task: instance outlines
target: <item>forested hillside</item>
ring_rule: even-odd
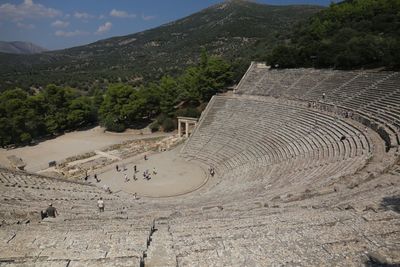
[[[311,17],[305,22],[300,24],[289,37],[290,41],[277,46],[269,56],[268,61],[272,66],[284,68],[289,67],[309,67],[351,69],[356,68],[367,68],[384,67],[388,69],[400,69],[400,0],[348,0],[337,4],[333,4],[328,8]]]
[[[223,91],[232,81],[232,68],[228,63],[219,58],[207,56],[204,49],[199,64],[188,68],[178,77],[164,76],[161,80],[151,83],[146,86],[134,87],[124,83],[109,84],[106,90],[96,90],[89,96],[84,92],[68,87],[49,85],[41,91],[33,91],[29,93],[21,89],[8,90],[0,94],[0,146],[6,146],[11,144],[22,145],[28,144],[41,137],[52,136],[64,133],[65,131],[78,129],[97,122],[108,130],[119,132],[124,130],[128,127],[132,128],[145,126],[152,122],[150,127],[153,132],[162,129],[166,131],[174,130],[176,125],[176,116],[186,116],[197,117],[208,101],[215,93]]]
[[[83,46],[58,51],[54,51],[33,55],[20,55],[0,54],[0,91],[17,87],[25,89],[32,87],[40,88],[50,84],[75,87],[81,90],[93,90],[97,88],[105,88],[108,83],[121,82],[131,85],[138,85],[160,79],[165,73],[176,77],[188,66],[196,64],[202,47],[206,48],[209,54],[220,56],[232,63],[238,80],[247,67],[251,59],[262,58],[285,36],[281,34],[287,32],[298,22],[321,10],[323,7],[311,6],[277,6],[263,5],[247,1],[233,0],[213,6],[187,17],[156,28],[135,34],[107,39]]]

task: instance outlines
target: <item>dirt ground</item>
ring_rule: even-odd
[[[207,176],[205,171],[198,165],[191,162],[188,162],[179,156],[179,152],[182,146],[178,146],[172,150],[148,155],[148,159],[144,160],[143,154],[130,159],[129,163],[118,162],[103,172],[98,174],[98,178],[102,180],[98,184],[92,177],[89,181],[100,187],[108,186],[113,191],[124,191],[130,193],[137,193],[138,196],[157,197],[161,197],[174,196],[190,192],[195,190],[202,186],[206,181]],[[144,179],[143,173],[146,169],[150,172],[151,180]],[[134,169],[135,164],[137,167],[136,180],[133,179]],[[115,167],[117,164],[121,170],[118,172]],[[127,175],[129,181],[125,182],[125,175]],[[154,167],[157,174],[152,173]],[[123,170],[125,165],[126,170]]]
[[[7,167],[11,167],[7,158],[7,156],[12,155],[22,158],[26,165],[25,170],[32,172],[37,172],[47,168],[50,161],[59,161],[68,157],[96,150],[113,144],[117,144],[127,140],[141,139],[145,138],[161,136],[166,136],[166,133],[141,134],[137,131],[129,131],[122,133],[114,133],[104,132],[104,129],[99,126],[88,130],[71,132],[50,140],[47,140],[33,146],[27,146],[9,150],[4,149],[0,149],[0,165]]]

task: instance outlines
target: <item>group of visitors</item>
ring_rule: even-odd
[[[110,187],[105,184],[103,186],[104,191],[107,193],[111,194],[112,192],[110,188]]]
[[[118,172],[122,171],[126,171],[127,169],[125,165],[122,165],[122,167],[120,170],[118,163],[116,166],[116,171]]]
[[[149,180],[152,178],[149,169],[146,169],[143,173],[143,179],[148,180]],[[139,171],[137,165],[133,165],[135,166],[133,168],[134,172],[132,176],[133,181],[137,181],[138,179],[136,175]],[[122,169],[117,163],[116,167],[115,167],[117,172],[124,171],[128,170],[127,169],[125,165],[123,165]],[[124,173],[124,182],[129,182],[130,180],[130,179],[126,173]],[[157,175],[157,171],[155,167],[154,167],[152,171],[152,175]],[[148,156],[146,155],[144,155],[144,160],[146,161],[148,160]]]
[[[150,173],[148,169],[146,169],[143,173],[143,179],[150,180],[151,178],[151,177]],[[157,173],[156,169],[154,166],[152,173],[154,175],[158,174]]]
[[[149,170],[150,169],[146,169],[143,173],[143,179],[150,180],[151,178],[151,174]],[[132,176],[133,181],[137,181],[138,179],[136,175],[139,172],[137,168],[137,165],[134,165],[134,172]],[[130,180],[130,179],[126,173],[124,175],[124,182],[129,182]],[[152,171],[152,174],[155,175],[157,174],[157,171],[155,167],[154,167]]]
[[[46,218],[56,218],[59,214],[57,210],[53,205],[52,203],[49,203],[49,205],[46,210],[42,210],[40,213],[41,218],[42,220]],[[97,202],[97,207],[99,208],[99,212],[104,212],[104,206],[105,208],[104,202],[102,197],[101,196]],[[136,194],[135,192],[134,198],[136,199]]]
[[[87,170],[86,169],[85,176],[83,179],[86,181],[88,181],[88,180],[90,177],[90,175],[89,175]],[[94,174],[93,178],[94,178],[97,183],[101,182],[102,181],[98,178],[97,174]]]

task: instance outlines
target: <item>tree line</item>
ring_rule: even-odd
[[[267,57],[268,63],[274,67],[282,68],[305,67],[332,68],[347,69],[360,68],[385,67],[391,69],[400,69],[400,63],[400,23],[400,1],[396,0],[347,0],[335,4],[311,17],[306,21],[298,25],[288,37],[285,43],[277,46],[273,50]]]
[[[51,84],[38,92],[28,92],[18,88],[0,93],[0,145],[4,147],[11,144],[24,145],[43,137],[61,134],[67,131],[74,130],[93,124],[100,124],[110,131],[121,132],[128,128],[142,127],[151,123],[150,127],[152,131],[163,130],[170,131],[176,128],[176,116],[193,116],[198,117],[202,109],[213,95],[224,90],[232,81],[233,74],[231,65],[220,58],[213,56],[209,57],[204,50],[198,65],[187,68],[179,77],[164,76],[159,81],[136,87],[122,83],[110,84],[105,90],[97,89],[88,95],[74,88],[58,86]]]

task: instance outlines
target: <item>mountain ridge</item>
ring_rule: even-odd
[[[30,42],[18,41],[14,41],[8,42],[4,41],[0,41],[0,52],[4,53],[13,54],[32,54],[41,53],[49,50],[37,45]]]
[[[184,67],[194,64],[198,58],[202,47],[206,48],[209,54],[221,56],[228,60],[247,63],[258,53],[270,50],[277,41],[295,24],[324,8],[319,6],[276,6],[266,5],[245,1],[234,0],[217,4],[175,21],[142,32],[100,40],[91,44],[29,56],[13,56],[1,54],[0,61],[5,66],[0,73],[0,91],[17,85],[26,89],[32,86],[43,86],[49,83],[68,85],[86,90],[103,83],[120,81],[134,84],[141,80],[146,82],[160,78],[164,74],[177,75]]]

